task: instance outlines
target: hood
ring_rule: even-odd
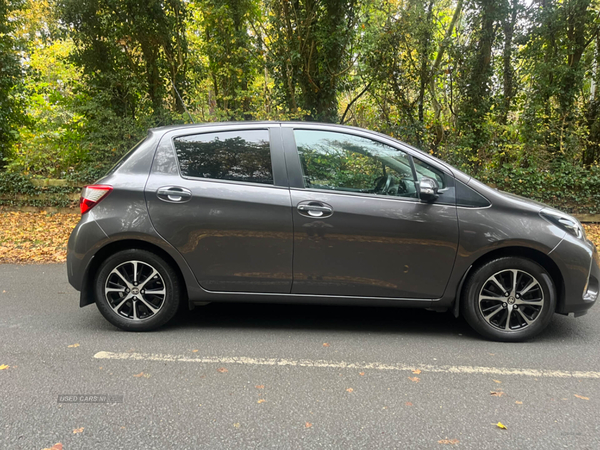
[[[522,203],[526,203],[537,208],[541,210],[544,208],[549,208],[549,206],[541,202],[534,200],[515,194],[510,193],[505,191],[499,191],[501,194],[514,200],[516,200]]]

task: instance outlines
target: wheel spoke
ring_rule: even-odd
[[[154,268],[152,272],[141,284],[140,282],[139,288],[142,289],[154,276],[158,274],[158,273]]]
[[[520,292],[518,294],[522,297],[534,287],[539,285],[540,284],[536,281],[538,280],[533,279],[533,281]]]
[[[165,295],[166,292],[165,289],[160,289],[162,290],[145,290],[145,295]]]
[[[105,290],[106,293],[113,292],[125,293],[126,289],[125,287],[119,288],[108,288],[109,287],[105,288]]]
[[[157,313],[158,312],[160,308],[157,308],[153,306],[148,302],[141,296],[139,297],[139,301],[143,302],[146,307],[151,310],[153,314]]]
[[[502,285],[497,279],[496,276],[494,276],[491,278],[491,282],[492,281],[500,288],[502,293],[505,294],[506,292],[506,290]]]
[[[115,268],[110,274],[114,274],[118,276],[125,283],[128,288],[131,288],[132,286],[130,282],[122,275],[118,269],[119,268]]]
[[[134,261],[132,262],[133,266],[133,281],[134,283],[138,281],[138,261]]]
[[[534,300],[525,300],[517,299],[515,303],[519,305],[528,305],[541,307],[542,305],[542,300],[544,299]]]
[[[500,305],[490,313],[484,316],[484,319],[489,322],[491,318],[499,312],[503,310],[502,306]]]
[[[122,299],[122,300],[119,304],[113,307],[111,306],[114,311],[118,313],[121,307],[126,301],[130,299],[130,297],[129,295]]]
[[[510,321],[512,313],[512,305],[508,305],[507,312],[507,317],[506,321],[505,328],[506,331],[510,331]]]
[[[527,324],[528,325],[532,323],[532,321],[528,318],[525,315],[520,309],[517,309],[517,310],[520,315],[525,321]]]
[[[511,270],[512,276],[512,289],[510,293],[511,295],[515,295],[517,286],[518,272],[517,270]]]
[[[479,298],[481,302],[481,300],[494,301],[503,302],[505,301],[505,297],[488,296],[484,295],[480,295]]]

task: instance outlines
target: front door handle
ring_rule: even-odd
[[[169,186],[165,187],[162,187],[157,190],[157,197],[161,200],[168,202],[177,203],[183,203],[188,201],[192,198],[192,194],[190,190],[182,187],[174,186]]]
[[[316,201],[305,201],[298,204],[297,208],[300,214],[308,217],[315,218],[323,218],[331,216],[333,213],[333,208],[325,203]]]

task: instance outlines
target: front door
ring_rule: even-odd
[[[365,137],[330,131],[295,129],[294,134],[299,162],[297,170],[301,171],[304,188],[291,189],[294,227],[294,277],[292,293],[307,294],[408,298],[439,298],[443,294],[452,270],[457,249],[458,229],[452,175],[421,161],[414,165],[412,157],[396,148]],[[440,185],[440,196],[435,203],[421,203],[417,189],[418,181],[422,176],[434,177]],[[294,170],[295,161],[288,161],[288,170]]]
[[[292,277],[292,254],[293,240],[290,198],[282,155],[272,151],[270,133],[278,133],[279,129],[243,129],[237,130],[225,129],[221,131],[187,133],[183,135],[171,135],[163,138],[159,146],[146,190],[146,197],[151,220],[158,233],[179,251],[192,269],[200,285],[210,291],[290,293]]]

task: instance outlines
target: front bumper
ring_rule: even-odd
[[[563,292],[559,297],[556,312],[562,314],[571,314],[576,317],[586,314],[598,299],[600,288],[600,257],[595,246],[591,241],[578,239],[568,233],[564,239],[550,255],[558,266],[561,272],[563,280]]]

